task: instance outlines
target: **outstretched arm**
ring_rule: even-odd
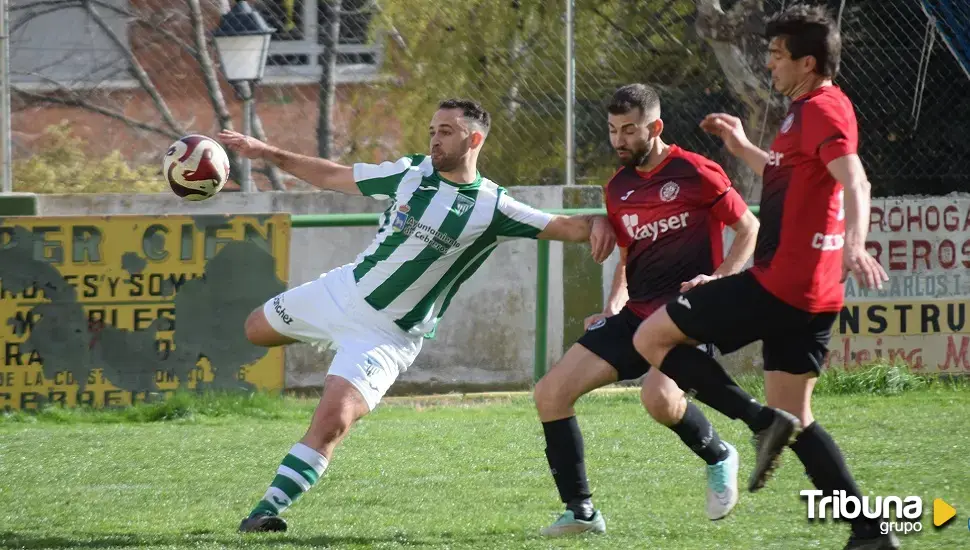
[[[281,169],[319,188],[359,196],[361,192],[356,184],[352,167],[339,164],[323,158],[311,157],[284,150],[247,136],[232,131],[224,130],[217,136],[227,147],[245,157],[253,159],[263,159],[273,163]]]
[[[612,252],[616,243],[615,235],[611,226],[605,216],[597,215],[576,215],[574,216],[554,216],[538,235],[539,239],[563,241],[568,242],[582,242],[589,241],[592,249],[592,255],[595,261],[601,263],[607,259]]]

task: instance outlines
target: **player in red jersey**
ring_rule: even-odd
[[[759,223],[719,166],[708,159],[661,140],[660,100],[653,89],[639,83],[617,89],[607,111],[611,142],[623,165],[613,176],[605,188],[607,213],[616,233],[621,255],[604,312],[586,318],[586,332],[535,387],[535,399],[546,440],[546,455],[566,511],[541,533],[551,536],[606,530],[601,512],[593,508],[584,462],[583,442],[573,407],[579,396],[616,381],[644,378],[641,398],[650,415],[669,427],[708,465],[707,514],[713,520],[725,517],[737,502],[738,453],[730,444],[722,442],[700,409],[688,402],[676,384],[651,366],[634,350],[632,338],[642,319],[686,289],[712,277],[738,272],[752,255]],[[726,224],[738,232],[726,259],[723,253],[722,232]]]
[[[811,395],[828,349],[832,326],[842,306],[845,276],[850,271],[865,288],[880,288],[889,277],[863,247],[869,223],[870,185],[857,153],[858,132],[852,103],[832,81],[838,70],[841,47],[839,31],[822,7],[794,6],[770,20],[766,29],[770,40],[768,65],[775,89],[792,99],[791,106],[768,153],[749,143],[739,119],[725,114],[709,114],[700,126],[721,138],[729,150],[763,177],[764,187],[754,268],[699,286],[659,309],[640,326],[634,338],[639,353],[684,388],[696,391],[697,398],[730,417],[744,420],[755,434],[757,459],[748,490],[758,490],[773,470],[784,447],[789,445],[804,465],[808,478],[828,497],[838,490],[861,499],[861,494],[833,438],[812,418]],[[762,406],[737,387],[716,361],[690,345],[694,342],[712,342],[725,354],[757,340],[762,341],[767,405]],[[846,548],[873,550],[898,548],[898,541],[893,534],[880,534],[878,523],[863,516],[852,522],[852,533]]]

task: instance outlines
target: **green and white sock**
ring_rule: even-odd
[[[328,459],[313,449],[301,443],[297,443],[290,450],[277,469],[277,473],[270,486],[251,514],[264,513],[278,515],[290,506],[304,493],[308,491],[323,474],[328,465]]]

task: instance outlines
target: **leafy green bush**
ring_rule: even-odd
[[[45,130],[41,148],[29,158],[15,161],[13,166],[14,188],[17,192],[49,193],[152,193],[166,191],[166,184],[160,173],[160,166],[148,166],[131,167],[117,150],[102,158],[92,159],[87,157],[84,152],[85,141],[72,135],[68,121],[57,125],[48,126]]]

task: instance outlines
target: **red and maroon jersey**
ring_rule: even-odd
[[[668,156],[650,172],[642,172],[625,166],[616,172],[605,188],[607,213],[616,234],[618,245],[627,249],[626,275],[629,296],[628,307],[642,319],[680,294],[680,284],[700,274],[711,274],[723,262],[723,246],[722,233],[725,225],[733,225],[748,209],[719,164],[672,144]]]
[[[821,87],[794,100],[772,145],[763,175],[764,186],[760,208],[760,227],[752,272],[762,286],[782,301],[808,312],[832,312],[841,310],[845,286],[841,283],[843,246],[845,233],[843,187],[828,171],[827,164],[834,159],[857,152],[858,138],[856,117],[850,100],[836,85]]]

